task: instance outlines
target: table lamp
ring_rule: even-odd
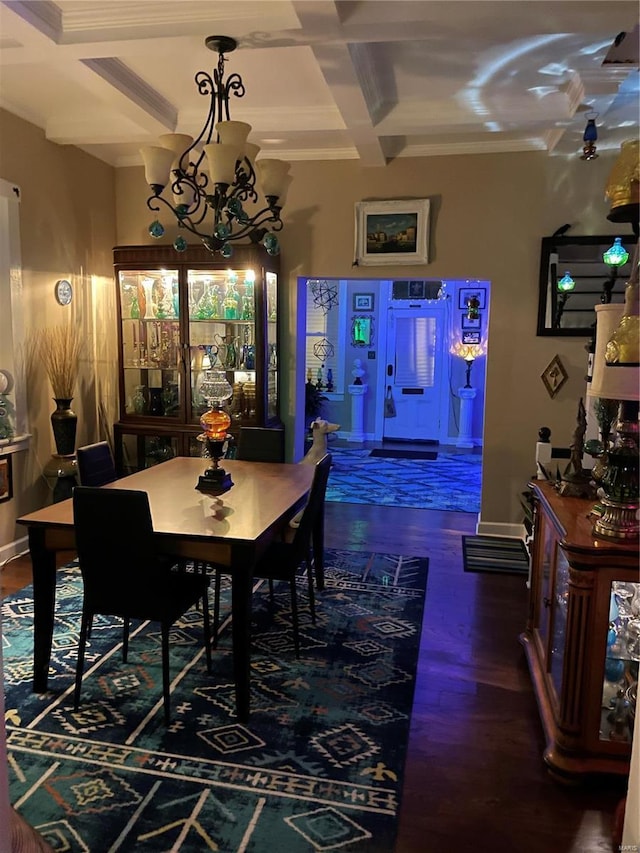
[[[228,490],[233,484],[230,476],[219,464],[219,460],[222,456],[225,441],[229,438],[227,431],[231,423],[230,415],[222,408],[223,403],[232,396],[233,390],[222,370],[212,370],[206,372],[204,381],[199,388],[209,407],[199,419],[204,432],[197,436],[198,440],[205,443],[212,464],[199,478],[196,488],[201,491],[214,493],[218,493]]]
[[[625,289],[625,303],[623,307],[609,304],[596,306],[596,346],[592,382],[587,392],[589,396],[620,401],[616,430],[617,436],[609,454],[602,481],[601,515],[594,524],[594,535],[620,540],[638,539],[639,479],[638,414],[640,395],[640,361],[638,291],[638,246],[636,248],[631,277]]]

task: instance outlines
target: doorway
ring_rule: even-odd
[[[415,309],[392,307],[388,314],[385,369],[385,402],[392,399],[392,409],[396,416],[383,418],[383,440],[398,439],[421,441],[438,441],[441,434],[441,391],[443,382],[446,378],[445,361],[442,344],[444,337],[444,308],[443,304],[436,303],[425,308]]]
[[[335,437],[348,443],[364,440],[365,444],[388,442],[432,442],[455,447],[460,436],[460,389],[465,383],[465,362],[453,345],[486,341],[488,330],[489,282],[476,280],[429,280],[410,282],[381,279],[313,279],[299,276],[296,321],[296,428],[294,434],[294,458],[301,458],[305,435],[304,416],[305,381],[323,382],[322,394],[326,399],[322,416],[342,426]],[[485,373],[485,361],[481,356],[474,369],[474,383],[477,393],[473,412],[472,439],[476,452],[482,443]],[[355,403],[349,389],[357,370],[367,388],[362,398],[364,438],[350,438]],[[370,317],[370,334],[365,342],[354,332],[356,320]],[[481,298],[478,318],[469,319],[468,293]],[[386,392],[390,386],[397,416],[384,418]],[[413,297],[414,284],[421,286],[421,296]]]

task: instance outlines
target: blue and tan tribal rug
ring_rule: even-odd
[[[436,459],[396,458],[382,458],[371,455],[370,449],[353,449],[330,445],[329,449],[333,462],[325,500],[336,502],[395,506],[478,513],[480,509],[482,458],[479,454],[462,454],[438,452]]]
[[[173,628],[171,643],[172,706],[170,727],[163,723],[159,627],[143,622],[132,631],[127,665],[121,659],[121,626],[118,619],[96,618],[90,638],[80,708],[74,713],[72,695],[81,607],[81,580],[75,563],[59,571],[55,628],[48,694],[31,693],[33,616],[30,586],[2,603],[6,721],[11,803],[57,851],[218,851],[242,853],[324,851],[391,853],[394,847],[413,694],[427,573],[427,559],[342,551],[328,551],[326,590],[317,594],[318,624],[311,625],[302,577],[300,583],[302,650],[298,661],[293,652],[287,583],[276,585],[275,607],[271,610],[266,583],[254,592],[251,715],[247,725],[236,722],[229,626],[224,624],[211,675],[205,673],[201,614],[194,610]],[[227,612],[229,589],[223,589],[223,612]]]

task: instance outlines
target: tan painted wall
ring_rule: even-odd
[[[365,278],[415,277],[486,278],[493,283],[487,373],[482,522],[517,523],[522,519],[518,498],[535,468],[534,457],[538,427],[549,426],[556,446],[568,446],[575,426],[578,401],[585,387],[586,356],[583,339],[536,337],[540,239],[566,223],[573,223],[571,234],[617,233],[608,220],[603,191],[615,151],[605,152],[592,162],[549,156],[543,152],[396,160],[385,168],[362,168],[356,161],[293,163],[294,180],[285,212],[281,260],[288,315],[285,319],[283,366],[283,416],[291,448],[294,407],[293,393],[295,370],[293,350],[297,276]],[[429,197],[432,201],[431,262],[425,267],[354,268],[354,203],[361,200],[414,198]],[[145,207],[146,189],[141,168],[116,171],[118,244],[142,244],[151,242],[146,229],[155,216]],[[539,376],[555,354],[561,357],[570,379],[555,399],[550,400]],[[168,232],[163,240],[171,242],[175,234],[166,217],[160,216]]]
[[[114,169],[77,149],[48,142],[40,129],[4,111],[0,111],[0,177],[17,184],[21,189],[21,249],[23,274],[25,335],[28,339],[44,327],[70,321],[79,326],[86,341],[80,379],[72,408],[78,415],[77,445],[102,438],[116,416],[115,290],[113,284],[112,248],[115,243],[115,190]],[[50,501],[51,491],[41,472],[55,450],[49,417],[55,407],[45,371],[37,368],[28,385],[28,415],[32,437],[30,451],[13,454],[14,500],[0,504],[0,547],[25,535],[25,529],[15,525],[15,518]],[[60,307],[54,297],[54,284],[61,277],[73,282],[75,297],[70,307]]]
[[[518,496],[533,470],[533,452],[539,425],[550,426],[555,444],[568,445],[574,428],[578,397],[584,392],[585,352],[583,339],[535,337],[539,241],[565,222],[573,223],[572,234],[614,233],[618,230],[607,221],[603,189],[615,152],[602,151],[600,159],[591,162],[553,157],[540,153],[401,159],[384,168],[364,169],[356,161],[295,163],[282,240],[282,275],[286,306],[283,364],[283,415],[289,436],[293,433],[294,384],[293,338],[297,276],[378,277],[485,277],[492,282],[484,446],[483,522],[514,523],[520,520]],[[78,150],[48,143],[39,129],[3,111],[0,176],[22,186],[22,250],[25,291],[25,323],[28,332],[58,322],[70,314],[85,332],[89,352],[74,405],[80,416],[78,443],[104,436],[116,415],[115,289],[112,285],[112,245],[151,243],[146,230],[154,215],[145,207],[146,191],[141,168],[113,169]],[[432,199],[431,262],[425,267],[367,268],[365,273],[353,267],[354,205],[358,200],[424,197]],[[29,389],[29,415],[35,438],[32,451],[14,464],[16,499],[0,506],[0,544],[14,537],[14,517],[44,502],[48,494],[40,473],[54,448],[48,419],[52,408],[47,380],[42,375]],[[555,353],[562,357],[570,380],[554,400],[550,400],[539,377]],[[71,278],[77,293],[71,309],[62,309],[53,298],[53,283],[60,277]],[[166,240],[174,238],[168,227]]]

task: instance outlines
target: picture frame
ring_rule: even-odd
[[[355,208],[356,265],[425,264],[429,262],[429,227],[430,199],[425,198],[402,201],[377,201],[357,202]]]
[[[558,355],[555,355],[553,359],[541,374],[541,378],[550,397],[553,399],[568,379],[568,375]]]
[[[468,331],[462,331],[462,344],[481,344],[481,336],[480,331],[470,330]]]
[[[472,329],[480,331],[482,327],[482,320],[481,316],[474,318],[470,318],[465,314],[461,314],[461,327],[463,330],[468,329]]]
[[[465,310],[467,307],[467,300],[474,295],[478,300],[479,304],[478,306],[479,310],[484,310],[486,307],[486,288],[479,288],[467,287],[465,288],[460,288],[458,295],[458,306],[459,310]]]
[[[353,310],[357,312],[362,311],[374,311],[375,297],[373,293],[355,293],[353,296]]]
[[[373,342],[373,318],[369,316],[353,315],[351,322],[351,345],[355,347],[370,347]]]
[[[0,502],[8,501],[13,497],[12,480],[12,461],[11,456],[0,457]]]

